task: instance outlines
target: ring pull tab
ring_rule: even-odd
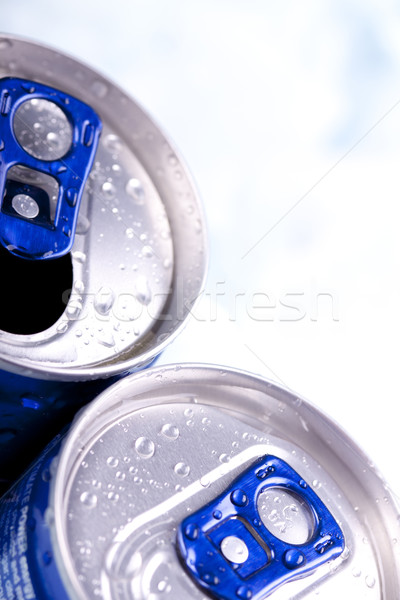
[[[24,258],[37,260],[59,257],[69,252],[73,244],[80,204],[84,187],[92,166],[102,128],[101,119],[90,106],[64,92],[39,83],[18,78],[8,77],[0,80],[0,243],[13,254]]]
[[[186,570],[195,582],[215,600],[243,600],[253,598],[264,599],[280,586],[294,579],[305,576],[341,555],[345,546],[342,530],[326,506],[317,495],[285,461],[273,456],[263,456],[232,483],[218,498],[185,519],[178,528],[177,548]]]

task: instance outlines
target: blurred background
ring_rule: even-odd
[[[210,262],[205,291],[187,326],[158,362],[202,361],[232,366],[261,374],[295,391],[337,421],[373,460],[396,493],[400,496],[400,473],[398,467],[399,422],[398,357],[400,289],[399,182],[400,144],[400,5],[393,0],[312,0],[273,2],[269,0],[168,0],[85,0],[1,0],[1,29],[59,49],[84,62],[120,86],[140,103],[173,141],[189,167],[203,202],[209,230]]]

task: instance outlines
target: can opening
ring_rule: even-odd
[[[55,216],[59,192],[59,185],[56,179],[47,174],[43,173],[22,165],[17,164],[8,170],[5,187],[5,191],[1,211],[7,214],[28,220],[43,226],[50,227],[54,224]]]
[[[51,260],[40,260],[32,261],[15,256],[0,245],[0,269],[2,276],[2,292],[0,296],[0,329],[9,333],[27,335],[41,332],[53,325],[64,312],[68,298],[68,292],[71,288],[73,280],[72,265],[70,254]]]

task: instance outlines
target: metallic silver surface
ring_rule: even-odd
[[[35,377],[55,379],[84,379],[109,376],[146,364],[166,346],[182,327],[203,287],[207,260],[203,213],[195,189],[184,165],[174,149],[155,124],[135,102],[107,80],[84,65],[45,47],[18,38],[1,36],[0,77],[13,75],[41,82],[76,96],[94,108],[103,121],[103,130],[93,167],[83,195],[74,245],[72,250],[73,286],[63,315],[48,330],[32,335],[16,335],[0,331],[0,368]],[[45,157],[65,151],[65,141],[68,137],[63,118],[59,119],[60,131],[43,128],[42,113],[48,106],[25,104],[19,110],[16,128],[21,144],[32,152],[43,156],[42,145],[49,151]],[[30,213],[35,209],[25,203],[18,209]],[[26,290],[27,303],[36,290]],[[18,180],[27,174],[19,166]],[[50,197],[57,197],[52,189]]]
[[[291,392],[247,373],[203,365],[172,365],[147,370],[127,378],[107,390],[79,415],[66,439],[55,465],[49,517],[56,559],[71,598],[81,600],[90,598],[125,599],[204,598],[203,594],[183,571],[175,551],[176,528],[183,518],[216,497],[256,458],[269,453],[286,460],[316,492],[332,513],[344,531],[346,548],[341,557],[304,578],[285,585],[271,596],[275,599],[323,597],[336,600],[341,594],[351,598],[390,599],[400,597],[400,542],[399,509],[385,483],[365,456],[340,428],[314,407]],[[265,503],[263,517],[273,523],[281,519],[281,534],[299,540],[308,536],[309,521],[300,501],[287,498],[279,491],[276,496],[282,505],[279,514]]]

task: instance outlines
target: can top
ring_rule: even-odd
[[[316,593],[333,598],[343,594],[369,598],[398,597],[400,589],[400,529],[397,505],[385,482],[362,452],[339,427],[309,403],[285,389],[245,372],[203,365],[169,365],[134,374],[107,389],[77,417],[54,465],[51,493],[52,537],[56,560],[71,599],[86,600],[99,594],[114,599],[162,598],[166,592],[176,599],[209,597],[227,600],[242,598],[314,598]]]
[[[33,377],[64,380],[106,377],[137,368],[150,362],[179,332],[203,288],[207,265],[206,234],[202,206],[188,171],[174,147],[144,110],[115,85],[80,62],[44,46],[14,36],[0,35],[0,79],[5,78],[4,107],[11,107],[8,83],[23,80],[37,84],[23,88],[35,96],[19,105],[7,136],[7,148],[11,139],[32,157],[29,162],[13,156],[4,162],[2,178],[7,193],[0,208],[0,224],[7,228],[6,244],[12,252],[16,244],[9,241],[12,222],[20,239],[29,237],[25,232],[51,234],[59,214],[57,199],[65,187],[61,174],[53,175],[51,165],[60,170],[60,156],[65,163],[61,168],[68,171],[68,151],[69,127],[73,132],[72,139],[78,139],[79,132],[68,113],[76,99],[100,118],[102,129],[93,161],[81,198],[74,241],[70,254],[72,285],[66,286],[64,296],[65,308],[53,324],[41,331],[25,334],[0,330],[0,368]],[[54,106],[44,98],[35,98],[43,90],[71,98],[64,116],[57,113],[62,103],[55,95]],[[82,126],[82,148],[90,147],[95,130]],[[30,299],[44,291],[33,286],[26,289],[24,310],[29,311]],[[36,223],[38,210],[46,204],[48,223]],[[73,195],[68,187],[65,205],[74,204],[78,194]],[[36,152],[43,140],[44,154]],[[0,144],[0,156],[7,149]]]

